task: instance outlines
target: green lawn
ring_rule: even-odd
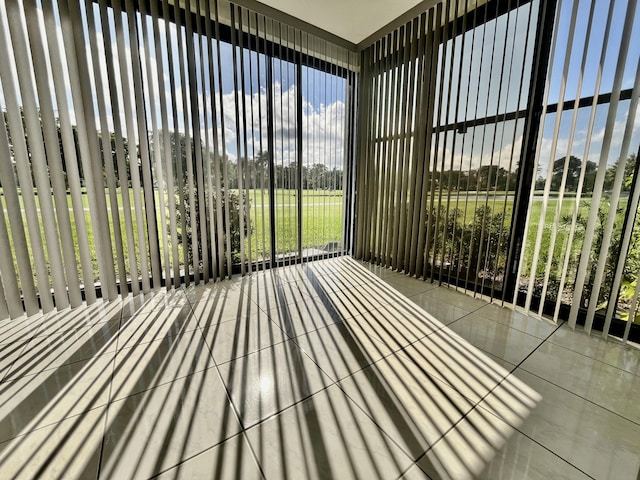
[[[343,222],[343,196],[341,191],[303,190],[302,195],[302,249],[321,249],[332,242],[340,242],[342,238]],[[248,201],[250,228],[244,244],[245,256],[253,261],[259,261],[270,256],[269,195],[265,190],[249,190],[244,193],[244,202]],[[298,191],[279,189],[276,191],[275,210],[276,255],[284,255],[298,252]],[[468,225],[472,223],[477,208],[486,205],[490,207],[493,214],[505,212],[503,239],[507,241],[514,196],[505,196],[504,191],[491,195],[471,193],[452,194],[449,198],[449,212],[456,208],[460,210],[459,221]],[[561,206],[555,247],[552,253],[552,271],[560,275],[565,252],[570,248],[572,257],[569,276],[575,274],[576,261],[582,245],[583,230],[580,226],[572,244],[568,245],[571,215],[575,204],[575,197],[564,198]],[[549,198],[541,242],[541,253],[537,268],[537,276],[541,276],[545,270],[558,204],[558,198]],[[536,198],[531,208],[530,223],[522,273],[524,278],[530,275],[534,246],[542,212],[542,201]],[[132,247],[135,251],[136,265],[140,273],[140,244],[137,231],[141,228],[146,232],[146,215],[142,215],[142,226],[138,222],[135,213],[134,193],[130,188],[128,192],[132,213],[132,221],[130,227]],[[123,202],[122,193],[119,188],[116,192],[120,230],[123,237],[123,248],[126,270],[130,271],[130,246],[127,240],[127,227],[123,213]],[[162,236],[167,234],[170,257],[173,252],[169,233],[168,198],[164,198],[167,215],[167,226],[160,225],[160,192],[155,192],[161,255],[164,260],[164,244]],[[82,201],[90,251],[95,260],[94,235],[92,229],[93,222],[89,213],[89,200],[87,195],[82,195]],[[616,227],[618,234],[624,217],[626,199],[621,199],[616,217]],[[587,216],[591,199],[581,199],[579,212],[582,217]],[[178,244],[178,263],[184,268],[183,244]],[[111,233],[114,239],[115,213],[109,209]],[[77,243],[74,215],[70,215],[73,239]],[[97,263],[94,259],[93,270],[94,276],[98,279]],[[608,208],[608,199],[603,199],[601,209]],[[28,246],[30,250],[29,231],[25,227]],[[441,204],[446,207],[447,197],[443,195]],[[72,205],[71,196],[67,195],[68,206]],[[8,215],[4,208],[6,222],[9,229]],[[107,206],[110,207],[109,193],[107,189]],[[144,205],[142,192],[139,205]],[[147,248],[145,238],[141,248]],[[40,217],[40,228],[43,235],[42,221]],[[80,253],[76,252],[78,266]]]

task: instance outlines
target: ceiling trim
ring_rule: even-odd
[[[364,50],[386,35],[392,32],[401,26],[407,23],[424,12],[428,11],[432,7],[440,2],[442,0],[422,0],[422,1],[383,27],[379,29],[357,44],[357,51],[360,52]]]
[[[352,52],[358,52],[358,46],[347,40],[334,34],[286,13],[260,2],[256,0],[233,0],[233,3],[239,5],[303,31],[342,47]]]

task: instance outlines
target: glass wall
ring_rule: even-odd
[[[0,7],[0,170],[0,202],[4,210],[0,223],[1,318],[94,302],[99,295],[109,298],[159,288],[212,280],[304,258],[344,251],[343,169],[346,125],[343,120],[347,81],[358,63],[354,53],[269,18],[226,2],[203,2],[197,13],[166,2],[73,1],[69,2],[5,2]]]
[[[637,234],[637,204],[632,196],[636,181],[636,159],[640,141],[640,124],[637,113],[640,46],[632,40],[640,34],[640,13],[633,2],[600,1],[558,2],[536,156],[536,170],[530,196],[530,207],[522,260],[519,271],[517,297],[527,307],[552,315],[557,320],[562,314],[573,325],[580,321],[589,332],[594,327],[626,338],[631,330],[618,322],[611,331],[613,317],[625,320],[636,318],[634,302],[638,272],[634,268],[638,255],[633,239]]]

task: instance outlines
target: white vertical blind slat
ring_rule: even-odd
[[[595,309],[602,284],[602,279],[612,238],[618,205],[621,196],[626,165],[633,133],[640,92],[640,58],[636,66],[636,75],[623,136],[612,192],[609,198],[610,206],[602,242],[604,253],[601,249],[594,285],[589,303],[588,315],[595,313]],[[619,246],[619,257],[618,264],[613,277],[605,318],[605,322],[602,332],[605,339],[608,335],[618,297],[618,291],[623,276],[624,264],[626,260],[629,244],[635,221],[635,214],[627,216],[627,225],[623,226],[624,234]],[[631,207],[630,212],[637,212],[637,203],[633,209],[634,203],[633,199],[627,199]],[[627,323],[631,323],[635,320],[631,315]]]
[[[81,277],[85,301],[90,304],[96,301],[92,260],[89,246],[78,163],[72,123],[70,114],[72,107],[67,96],[67,82],[64,75],[63,67],[66,63],[62,58],[63,45],[59,44],[58,29],[56,24],[52,2],[43,2],[43,8],[46,36],[46,43],[51,64],[52,72],[60,129],[62,148],[65,158],[65,173],[70,191],[72,208],[76,234],[76,242],[73,246],[78,250],[82,272]]]
[[[38,211],[36,204],[32,179],[29,169],[30,162],[26,144],[26,133],[24,129],[20,112],[21,108],[18,102],[18,88],[13,77],[12,69],[8,62],[12,57],[7,49],[10,45],[8,33],[4,23],[4,19],[0,18],[0,45],[0,78],[7,107],[8,128],[12,141],[13,151],[22,201],[27,224],[32,257],[35,268],[37,286],[42,310],[47,312],[53,309],[49,278],[39,222]],[[27,256],[25,261],[31,260]]]
[[[101,290],[104,298],[111,300],[117,298],[117,293],[112,245],[105,198],[102,168],[97,169],[93,159],[100,158],[92,94],[92,89],[86,55],[86,44],[81,13],[79,5],[72,0],[69,6],[60,0],[59,5],[65,48],[69,62],[67,66],[69,74],[77,124],[78,142],[91,215]]]
[[[8,140],[4,114],[0,118],[0,175],[2,179],[3,194],[7,216],[10,225],[16,260],[24,302],[24,309],[29,316],[39,311],[39,306],[28,249],[16,180],[11,163],[11,154]],[[8,254],[11,250],[7,249],[2,257],[11,258]],[[3,209],[3,218],[6,213]]]
[[[637,2],[632,0],[627,5],[627,10],[622,33],[620,48],[615,50],[618,56],[611,97],[602,144],[598,169],[594,185],[591,203],[592,207],[590,211],[585,232],[585,236],[578,270],[576,276],[576,286],[570,314],[570,324],[575,324],[586,277],[590,254],[592,248],[596,223],[603,191],[603,185],[607,168],[607,163],[612,141],[625,65],[630,42],[634,16]],[[592,291],[599,291],[604,267],[604,261],[607,255],[608,245],[603,243],[604,252],[599,252],[599,260]],[[596,301],[590,301],[585,322],[585,330],[590,333],[594,318]],[[608,227],[604,227],[606,236]]]
[[[113,239],[115,244],[119,279],[121,287],[121,295],[126,297],[127,291],[126,286],[127,280],[124,257],[119,207],[111,147],[111,140],[108,126],[106,106],[104,95],[104,87],[102,81],[102,70],[100,66],[99,50],[93,9],[94,5],[93,0],[85,0],[85,7],[89,32],[92,65],[96,84],[96,93],[99,116],[102,146],[102,160],[105,166],[107,186],[108,186],[111,221],[114,231]]]
[[[158,233],[157,229],[156,208],[154,194],[154,181],[152,177],[150,153],[149,148],[149,130],[147,124],[146,108],[143,91],[150,86],[143,85],[142,64],[140,56],[141,46],[139,35],[137,17],[138,13],[134,7],[133,0],[126,0],[128,31],[129,29],[129,41],[137,47],[131,49],[132,60],[133,87],[137,117],[136,122],[138,134],[142,175],[142,180],[146,220],[146,228],[147,242],[144,248],[143,265],[145,264],[145,255],[149,254],[151,273],[147,272],[147,284],[151,279],[155,287],[160,287],[161,269]],[[145,285],[145,278],[143,269],[143,288]],[[148,51],[144,54],[149,55]]]
[[[33,89],[34,81],[33,69],[29,62],[27,40],[24,35],[22,15],[19,3],[9,2],[7,9],[7,17],[15,58],[15,63],[22,102],[24,120],[32,169],[37,189],[39,212],[46,241],[47,258],[51,272],[56,305],[58,309],[66,308],[69,304],[66,288],[65,277],[53,204],[51,196],[51,184],[49,180],[40,115],[41,110],[36,103],[37,92]],[[46,65],[33,65],[39,70]]]
[[[47,174],[47,166],[55,203],[55,213],[62,252],[63,269],[59,273],[59,281],[64,282],[66,277],[66,285],[59,285],[58,289],[68,289],[68,302],[67,295],[63,294],[61,300],[56,293],[56,303],[59,309],[70,305],[75,307],[81,304],[82,300],[78,276],[74,245],[71,227],[62,162],[58,141],[57,124],[54,115],[47,63],[41,33],[41,29],[35,1],[24,2],[26,24],[30,41],[30,51],[33,59],[34,75],[36,83],[44,145],[47,163],[43,162],[44,173]],[[55,228],[47,238],[48,248],[50,243],[55,237]],[[50,198],[48,194],[44,197]]]
[[[166,112],[165,97],[162,93],[164,85],[162,83],[163,78],[161,49],[159,43],[159,33],[155,28],[157,24],[157,1],[150,2],[155,6],[156,15],[151,17],[152,26],[150,28],[148,21],[145,1],[139,3],[141,28],[145,57],[145,99],[151,118],[151,136],[153,144],[153,170],[157,184],[158,207],[160,218],[160,222],[157,229],[153,224],[152,229],[157,232],[159,229],[162,242],[163,258],[160,258],[157,268],[158,276],[154,276],[154,282],[158,282],[161,269],[160,265],[164,264],[164,274],[167,290],[171,287],[170,277],[171,276],[167,229],[165,189],[162,154],[161,131],[166,136],[167,129],[160,131],[156,105],[160,104],[161,114],[161,121],[166,119]],[[151,49],[152,44],[157,71],[153,72]],[[157,92],[153,79],[156,74],[159,83]],[[154,284],[159,287],[159,282]]]
[[[182,95],[186,146],[186,172],[189,209],[192,258],[190,266],[193,270],[195,284],[200,283],[200,243],[198,228],[200,213],[196,205],[196,196],[194,166],[194,162],[197,163],[197,153],[200,148],[199,140],[200,140],[199,126],[196,122],[198,109],[197,102],[197,93],[195,73],[195,55],[193,49],[193,36],[191,16],[190,11],[185,11],[185,17],[183,26],[178,20],[179,32],[178,43],[182,89]],[[184,27],[184,36],[181,34]]]
[[[0,289],[2,296],[0,299],[0,319],[9,318],[17,318],[23,315],[24,311],[19,290],[15,268],[10,255],[0,255]],[[0,204],[2,207],[0,217],[0,251],[5,252],[11,251],[4,211],[4,202],[0,198]],[[0,148],[0,155],[7,153],[1,146]],[[0,131],[0,137],[4,134]]]

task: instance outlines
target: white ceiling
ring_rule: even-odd
[[[356,44],[362,41],[422,1],[420,0],[260,0],[260,2],[306,22]]]

